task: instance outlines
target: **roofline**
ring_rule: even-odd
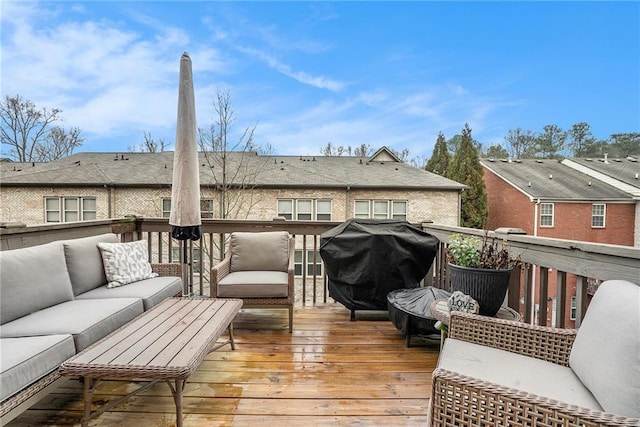
[[[560,203],[577,203],[595,203],[600,202],[605,203],[628,204],[634,204],[640,199],[624,198],[588,198],[578,199],[542,197],[535,197],[530,201],[534,202],[549,203],[555,202]]]
[[[634,186],[626,183],[618,179],[594,169],[576,162],[573,160],[564,158],[560,163],[568,167],[598,180],[617,189],[630,194],[635,197],[640,197],[640,188]]]
[[[458,186],[432,186],[428,187],[422,186],[397,186],[355,185],[346,184],[336,185],[316,185],[312,186],[296,184],[270,185],[257,184],[248,186],[252,188],[271,189],[291,188],[302,189],[316,188],[319,189],[323,188],[338,189],[359,189],[402,190],[408,191],[427,190],[461,191],[468,187],[462,185]],[[171,188],[171,184],[155,183],[147,184],[143,183],[135,184],[109,183],[87,183],[85,182],[77,183],[10,183],[3,182],[0,187],[44,187],[53,188],[74,187],[89,188],[87,187],[112,188]],[[209,184],[200,182],[200,187],[210,188],[215,187],[219,184]],[[229,184],[233,187],[235,185]]]
[[[519,186],[514,183],[503,176],[487,165],[481,160],[480,162],[482,166],[489,170],[492,173],[501,179],[506,183],[515,189],[523,194],[531,200],[529,201],[535,201],[536,199],[533,195],[527,192]]]

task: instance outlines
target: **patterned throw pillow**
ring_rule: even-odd
[[[148,260],[147,240],[139,240],[134,242],[122,243],[109,243],[101,242],[97,244],[102,256],[106,277],[108,282],[107,287],[112,288],[117,287],[141,280],[158,276],[158,274],[154,273]]]

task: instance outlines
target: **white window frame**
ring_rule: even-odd
[[[214,200],[209,198],[205,198],[200,200],[201,218],[208,219],[214,218]],[[162,216],[164,218],[169,218],[171,210],[171,198],[162,198],[161,202]],[[209,204],[210,209],[205,205]]]
[[[407,221],[407,201],[392,201],[391,214],[392,219],[402,220]]]
[[[373,219],[389,219],[389,201],[385,200],[371,200],[372,208],[371,210]]]
[[[295,213],[296,220],[305,221],[310,221],[314,219],[313,210],[314,206],[313,199],[296,199],[296,215]]]
[[[332,221],[332,199],[316,199],[315,202],[316,221]]]
[[[576,296],[572,296],[571,298],[570,315],[570,320],[576,320],[577,308],[577,298]]]
[[[360,218],[369,219],[371,215],[370,209],[371,209],[370,205],[371,205],[369,200],[354,200],[354,213],[353,218]],[[366,212],[364,211],[366,207]]]
[[[550,228],[554,227],[554,203],[540,203],[540,216],[539,220],[540,224],[540,227]],[[545,223],[545,220],[547,220],[550,219],[550,224]],[[549,212],[544,208],[550,208],[550,212]]]
[[[606,228],[606,204],[602,203],[593,203],[592,206],[592,211],[591,228]],[[596,220],[601,220],[601,224],[596,224]],[[600,212],[596,212],[596,210],[601,208],[603,210]]]
[[[407,220],[407,201],[403,200],[390,200],[375,199],[371,200],[354,200],[354,218],[363,218],[368,219],[372,218],[377,219],[390,219]]]
[[[92,220],[97,219],[97,200],[95,196],[46,196],[44,199],[44,218],[46,223],[59,223]],[[56,219],[51,219],[54,214]],[[88,206],[91,201],[92,207]]]
[[[295,199],[291,199],[277,199],[277,207],[276,205],[277,216],[283,217],[288,220],[313,221],[332,221],[332,199],[317,199],[307,198]]]
[[[294,255],[294,276],[299,278],[303,277],[303,273],[306,272],[306,277],[313,277],[314,264],[313,259],[313,249],[306,249],[306,259],[302,257],[304,254],[303,249],[296,249]],[[323,263],[319,251],[316,251],[316,260],[315,264],[319,270],[316,277],[321,277],[323,273],[324,269]],[[307,263],[303,263],[304,260]]]
[[[213,219],[214,217],[214,200],[209,198],[205,198],[200,200],[200,202],[201,218],[206,219]]]
[[[307,267],[306,265],[307,273],[307,277],[313,277],[314,269],[314,251],[311,249],[307,249]],[[323,265],[321,256],[319,251],[316,251],[316,257],[315,261],[316,269],[320,270],[316,272],[316,276],[321,278],[323,270]]]
[[[168,218],[170,217],[171,205],[171,199],[169,198],[163,198],[161,202],[162,216],[164,218]]]
[[[283,217],[288,220],[292,220],[294,215],[294,199],[277,199],[277,216]],[[290,204],[290,210],[289,208],[282,206],[287,203]]]

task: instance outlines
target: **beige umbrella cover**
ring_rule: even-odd
[[[192,64],[189,56],[186,52],[181,56],[180,69],[176,138],[173,167],[171,209],[169,223],[172,227],[172,237],[179,240],[198,240],[201,235],[200,193],[198,155],[196,140],[196,124],[194,91],[192,75]]]

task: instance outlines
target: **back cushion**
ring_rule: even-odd
[[[46,244],[32,247],[13,250],[0,251],[0,323],[3,324],[42,309],[73,299],[72,289],[64,258],[63,246],[58,241]]]
[[[97,244],[101,242],[108,243],[120,243],[116,234],[109,233],[96,236],[63,241],[64,251],[69,275],[73,289],[74,295],[78,295],[104,285],[107,283],[102,258]]]
[[[235,232],[231,234],[230,240],[231,260],[230,271],[254,271],[258,270],[267,271],[287,271],[289,254],[289,234],[285,231],[277,232]]]
[[[591,392],[605,411],[629,417],[640,417],[640,286],[626,281],[618,280],[611,280],[602,283],[593,298],[587,310],[586,315],[580,327],[570,355],[570,366],[580,379]]]

